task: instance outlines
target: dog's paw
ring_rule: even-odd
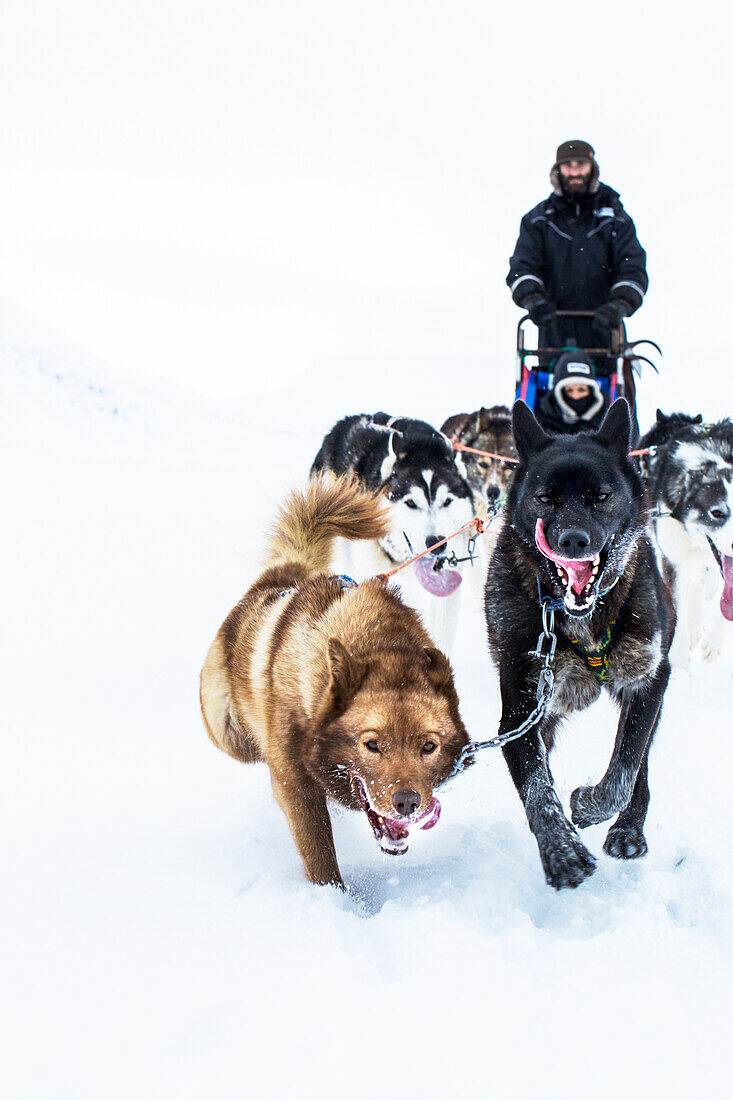
[[[556,835],[551,843],[547,843],[539,850],[547,883],[556,889],[575,888],[594,873],[596,866],[596,860],[583,844],[575,831],[569,828],[560,835]]]
[[[605,853],[617,859],[634,859],[646,855],[648,847],[641,828],[630,825],[613,826],[608,833],[603,848]]]
[[[605,800],[599,797],[598,787],[593,786],[577,787],[570,796],[571,820],[578,827],[582,829],[608,820],[617,810],[605,805]]]

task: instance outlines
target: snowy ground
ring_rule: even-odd
[[[199,666],[216,628],[256,573],[262,529],[287,484],[303,478],[320,439],[336,415],[379,406],[439,419],[457,408],[406,408],[407,391],[373,394],[357,371],[320,390],[318,418],[298,416],[299,392],[233,411],[207,407],[192,395],[92,368],[23,337],[0,346],[0,425],[4,494],[2,671],[4,680],[2,973],[5,1053],[0,1074],[5,1096],[62,1100],[283,1096],[480,1095],[500,1099],[547,1098],[724,1095],[730,1030],[732,870],[728,786],[733,753],[730,730],[731,659],[673,678],[652,760],[648,858],[625,865],[602,855],[603,826],[584,835],[600,862],[595,876],[576,891],[555,893],[544,884],[537,851],[499,753],[488,756],[444,793],[439,828],[416,836],[404,861],[382,858],[362,816],[335,813],[336,848],[352,896],[309,886],[262,766],[243,768],[214,750],[204,735],[196,697]],[[478,614],[465,622],[456,661],[464,718],[477,739],[494,733],[500,706]],[[610,707],[600,704],[566,730],[553,767],[563,799],[578,782],[599,777],[609,756],[614,718]],[[495,388],[484,396],[474,376],[475,404],[509,397]]]

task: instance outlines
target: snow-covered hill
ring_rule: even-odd
[[[262,766],[243,768],[214,750],[205,736],[198,710],[197,676],[204,653],[221,620],[255,575],[264,526],[287,485],[304,478],[319,440],[336,415],[375,406],[439,418],[437,379],[423,379],[431,407],[406,408],[407,391],[373,392],[358,371],[345,372],[308,405],[273,397],[233,412],[158,383],[145,386],[23,338],[0,346],[0,438],[5,528],[2,540],[4,735],[2,778],[2,981],[8,1016],[3,1027],[5,1096],[73,1100],[279,1096],[477,1095],[511,1099],[724,1094],[728,1074],[733,876],[730,836],[731,660],[673,677],[652,759],[648,858],[625,865],[602,855],[603,826],[585,835],[599,861],[596,875],[576,891],[557,894],[545,886],[535,844],[499,753],[489,755],[444,793],[439,828],[416,837],[406,858],[395,862],[381,856],[362,815],[335,813],[336,846],[351,895],[309,885]],[[456,663],[464,717],[475,738],[495,733],[500,703],[478,612],[464,622]],[[600,776],[610,752],[616,716],[602,703],[566,729],[553,767],[563,799],[577,783]],[[482,399],[481,375],[472,378],[476,402]]]

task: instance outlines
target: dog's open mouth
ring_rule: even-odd
[[[429,805],[422,813],[418,813],[408,818],[393,818],[382,816],[373,809],[368,798],[365,785],[359,776],[354,776],[353,783],[375,836],[383,852],[392,855],[403,855],[408,849],[409,827],[419,823],[422,830],[432,829],[437,823],[441,812],[441,805],[437,798],[433,797]]]
[[[591,558],[580,559],[570,559],[562,558],[551,549],[547,541],[544,531],[543,521],[540,517],[536,522],[535,539],[537,547],[544,556],[554,563],[558,577],[565,589],[564,596],[565,609],[570,615],[581,616],[590,612],[598,595],[600,578],[603,572],[602,551]]]
[[[725,619],[733,622],[733,556],[723,554],[716,546],[712,539],[708,535],[708,541],[712,552],[719,566],[723,580],[723,590],[720,600],[720,610]]]

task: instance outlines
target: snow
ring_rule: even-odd
[[[0,859],[1,1093],[26,1100],[220,1100],[247,1095],[306,1097],[479,1094],[502,1100],[721,1095],[729,1093],[732,874],[730,697],[733,643],[718,662],[673,675],[650,765],[649,856],[626,865],[602,855],[603,826],[584,833],[599,868],[577,891],[555,893],[545,885],[535,844],[499,753],[492,751],[440,794],[443,810],[436,829],[415,835],[400,861],[381,855],[363,815],[335,812],[336,847],[350,896],[309,885],[262,766],[239,766],[208,743],[198,711],[198,671],[217,626],[257,573],[264,529],[287,487],[304,477],[324,433],[344,413],[381,410],[429,419],[510,399],[516,312],[503,282],[520,217],[547,193],[551,157],[559,142],[578,135],[595,143],[603,180],[618,189],[649,253],[650,291],[629,335],[655,337],[665,350],[662,376],[644,375],[639,420],[649,425],[657,406],[720,418],[733,408],[721,309],[731,300],[729,206],[730,14],[709,1],[664,15],[627,0],[577,15],[536,0],[517,6],[480,3],[211,0],[209,4],[12,0],[3,6],[0,83],[4,111],[0,288],[0,441],[3,515],[1,664],[4,701]],[[477,740],[496,734],[500,704],[478,609],[463,620],[455,663],[464,719]],[[604,701],[568,725],[552,762],[560,797],[604,772],[616,719]]]
[[[303,476],[333,413],[284,414],[267,398],[236,410],[163,383],[147,383],[56,350],[50,336],[34,342],[6,309],[0,351],[0,436],[5,474],[3,657],[6,734],[3,768],[2,923],[6,1095],[73,1098],[242,1096],[252,1090],[283,1096],[369,1096],[395,1085],[415,1093],[480,1089],[498,1097],[642,1096],[647,1092],[692,1095],[702,1074],[711,1095],[720,1094],[727,1071],[733,882],[729,836],[730,659],[673,677],[652,759],[647,858],[627,865],[603,856],[604,826],[583,834],[599,862],[596,874],[578,890],[556,893],[545,885],[534,840],[498,752],[441,791],[443,814],[436,829],[411,836],[409,853],[398,861],[381,855],[364,816],[334,810],[336,844],[350,896],[309,885],[262,766],[240,767],[209,744],[198,713],[197,676],[206,648],[224,615],[256,574],[264,527],[287,486]],[[500,703],[478,611],[463,622],[455,661],[464,719],[477,740],[495,733]],[[608,758],[616,716],[603,701],[567,727],[552,765],[565,806],[573,786],[600,776]],[[338,395],[341,412],[362,406],[359,380]]]

